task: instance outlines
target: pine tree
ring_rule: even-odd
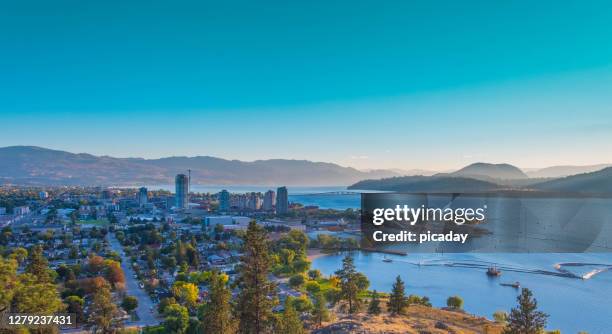
[[[400,276],[398,275],[395,282],[392,287],[392,292],[389,298],[388,309],[392,315],[396,315],[402,313],[403,309],[406,305],[405,288],[404,282],[402,281]]]
[[[275,303],[276,286],[268,280],[269,269],[271,264],[265,230],[253,221],[249,224],[244,241],[242,262],[239,271],[238,285],[240,289],[238,301],[239,332],[245,334],[259,334],[269,332],[272,315],[272,309]]]
[[[41,245],[35,247],[31,250],[29,258],[29,262],[25,270],[26,272],[31,274],[35,276],[40,283],[49,283],[53,280],[49,271],[47,259],[43,255],[43,250]]]
[[[346,255],[346,256],[343,260],[343,264],[342,269],[336,271],[336,274],[340,280],[340,292],[341,298],[347,301],[349,306],[348,312],[351,314],[357,311],[359,302],[358,298],[359,288],[357,284],[357,276],[358,274],[355,267],[353,259],[350,255]]]
[[[236,332],[236,324],[231,313],[231,304],[230,306],[231,293],[229,289],[227,288],[225,276],[220,275],[220,274],[214,270],[210,278],[210,300],[203,307],[200,317],[201,322],[204,333],[224,333],[231,334]]]
[[[329,311],[327,308],[327,302],[325,296],[322,292],[319,292],[314,295],[314,305],[312,311],[312,315],[314,323],[321,327],[323,321],[329,320]]]
[[[379,295],[375,289],[372,293],[372,297],[370,303],[369,302],[368,313],[370,314],[377,315],[381,313],[380,302]]]
[[[542,332],[546,326],[548,315],[542,312],[537,310],[537,302],[533,296],[532,292],[528,288],[523,288],[520,295],[517,297],[518,307],[512,309],[508,317],[508,324],[503,333],[506,334],[538,334]]]
[[[293,298],[289,297],[285,300],[284,310],[278,321],[278,327],[276,332],[286,334],[304,334],[305,332],[303,324],[299,317],[294,305],[293,304]]]

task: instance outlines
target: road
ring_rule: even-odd
[[[148,294],[144,290],[139,287],[137,279],[134,278],[135,273],[130,264],[130,258],[126,256],[119,241],[116,238],[114,233],[108,233],[110,247],[121,256],[122,259],[121,266],[125,274],[126,282],[126,294],[138,298],[138,306],[135,311],[139,317],[139,321],[130,321],[126,322],[126,327],[135,326],[140,327],[157,325],[161,322],[156,318],[155,314],[150,311],[152,308],[156,314],[156,306],[152,301]]]

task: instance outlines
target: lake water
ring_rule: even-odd
[[[493,313],[498,310],[508,311],[516,305],[516,298],[519,293],[518,289],[501,286],[500,283],[520,282],[521,286],[529,288],[533,291],[541,309],[550,315],[548,328],[553,329],[561,329],[563,333],[575,333],[584,330],[592,334],[609,334],[612,327],[612,308],[609,303],[612,298],[612,271],[608,270],[597,274],[588,279],[581,279],[557,276],[556,263],[587,263],[595,265],[571,267],[563,267],[579,276],[612,267],[612,254],[443,254],[410,254],[406,256],[386,255],[394,261],[389,264],[382,261],[383,255],[375,253],[355,252],[353,254],[357,268],[369,277],[372,289],[389,292],[396,276],[400,275],[406,283],[407,293],[428,296],[435,307],[445,306],[446,300],[450,295],[458,295],[464,298],[466,311],[491,318]],[[333,274],[340,266],[344,254],[319,257],[313,261],[312,267],[320,270],[326,275]],[[485,274],[486,268],[494,263],[503,271],[499,278],[490,278]]]

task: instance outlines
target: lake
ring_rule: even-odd
[[[383,255],[375,253],[353,252],[357,269],[367,275],[371,283],[370,289],[389,292],[396,276],[400,275],[406,283],[407,293],[430,297],[433,305],[438,307],[445,306],[446,300],[450,295],[458,295],[464,298],[466,311],[492,319],[492,313],[498,310],[508,311],[515,306],[519,290],[514,288],[501,286],[500,283],[520,282],[521,286],[532,290],[539,304],[540,309],[550,314],[548,329],[561,329],[563,333],[575,333],[584,330],[592,334],[609,334],[612,327],[612,309],[609,305],[612,295],[612,271],[608,270],[593,275],[589,280],[556,276],[555,263],[588,263],[597,265],[572,267],[563,267],[579,276],[612,267],[612,254],[604,253],[572,254],[410,254],[406,256],[386,255],[394,261],[390,263],[382,262]],[[340,266],[344,254],[322,256],[313,261],[312,268],[319,269],[325,275],[333,274]],[[497,265],[502,271],[502,276],[495,278],[490,278],[485,274],[486,268],[493,264]]]

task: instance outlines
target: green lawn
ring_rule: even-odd
[[[98,219],[96,220],[80,220],[76,222],[77,224],[90,225],[104,226],[109,224],[108,220],[104,219]]]

